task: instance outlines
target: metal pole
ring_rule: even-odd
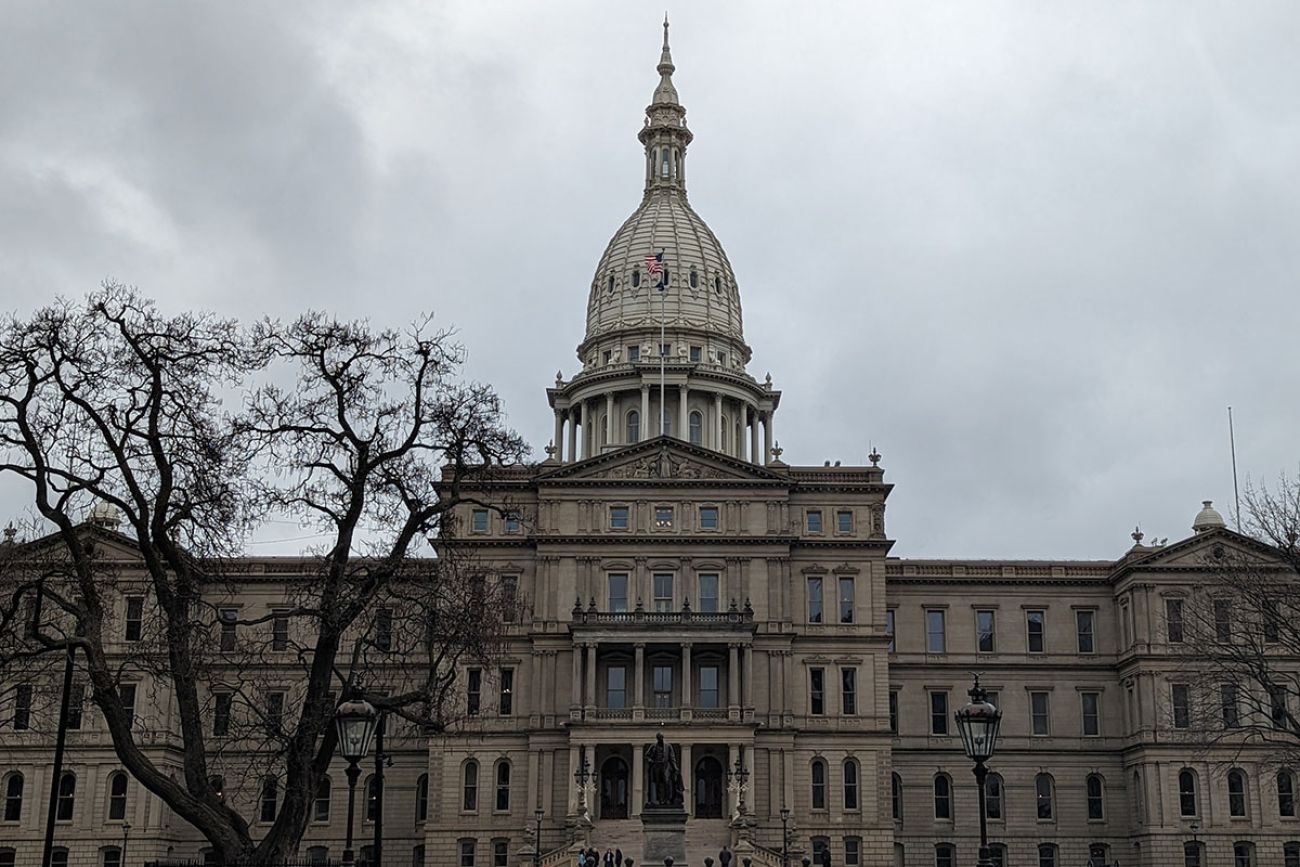
[[[345,848],[343,854],[343,864],[351,865],[355,862],[353,846],[353,833],[355,806],[355,794],[357,782],[360,775],[360,769],[355,760],[349,760],[349,765],[346,771],[349,789]]]
[[[127,847],[129,839],[129,833],[132,827],[129,822],[124,822],[123,827],[123,842],[119,867],[126,867],[127,862],[126,858],[127,852]]]
[[[47,811],[47,817],[42,860],[42,867],[51,867],[57,809],[60,789],[65,748],[71,689],[74,670],[75,646],[70,640],[67,645],[58,728],[53,762],[52,779]]]
[[[661,311],[661,329],[659,345],[660,365],[660,435],[667,435],[666,424],[667,415],[665,399],[665,372],[666,354],[665,350],[666,294],[666,285],[661,271],[660,277]]]
[[[982,762],[976,762],[974,773],[977,782],[979,818],[980,822],[980,843],[978,857],[978,867],[992,867],[989,848],[987,842],[986,789],[987,769]]]
[[[533,863],[535,867],[540,867],[541,857],[541,841],[542,823],[545,812],[541,809],[535,810],[536,828]]]
[[[373,782],[376,807],[375,813],[373,843],[373,862],[371,867],[381,867],[382,857],[384,790],[384,769],[388,756],[384,753],[385,713],[379,713],[376,730],[376,745],[375,772]]]

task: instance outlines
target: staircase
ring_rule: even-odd
[[[662,865],[645,865],[643,857],[643,827],[640,819],[614,820],[596,820],[589,833],[590,846],[603,855],[606,850],[621,850],[625,858],[633,859],[636,867],[662,867]],[[732,846],[732,832],[726,819],[689,819],[686,826],[685,841],[688,867],[703,867],[705,856],[715,859],[724,845]],[[576,863],[571,846],[545,853],[541,860],[543,867],[573,867]],[[741,867],[739,857],[735,857],[730,867]],[[764,863],[761,867],[770,867]]]

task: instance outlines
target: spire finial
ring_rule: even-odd
[[[669,29],[668,11],[665,11],[665,16],[663,24],[664,34],[663,46],[664,50],[668,50],[669,46],[669,37],[668,33]]]

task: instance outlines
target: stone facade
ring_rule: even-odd
[[[922,561],[891,558],[884,511],[890,488],[875,453],[865,466],[789,467],[773,435],[780,392],[748,375],[736,279],[718,241],[685,200],[685,153],[691,137],[674,87],[666,28],[659,80],[641,137],[646,149],[646,197],[603,254],[592,284],[578,373],[548,390],[556,436],[541,464],[507,471],[493,492],[500,509],[465,506],[458,546],[517,583],[522,610],[492,671],[463,671],[465,722],[445,737],[390,733],[384,852],[388,863],[499,867],[532,863],[536,811],[541,811],[541,851],[547,867],[568,862],[575,839],[640,857],[640,816],[646,793],[645,750],[659,732],[677,749],[684,776],[688,859],[693,866],[726,843],[765,867],[776,867],[786,834],[795,857],[826,847],[835,865],[948,867],[977,857],[976,792],[951,718],[977,669],[1005,714],[1001,747],[992,764],[999,790],[989,829],[1007,864],[1079,865],[1091,855],[1134,865],[1182,865],[1186,842],[1202,841],[1210,864],[1230,864],[1235,843],[1253,845],[1253,864],[1282,864],[1284,843],[1300,839],[1300,819],[1280,816],[1274,768],[1247,753],[1236,758],[1247,779],[1245,816],[1231,815],[1222,764],[1182,741],[1169,712],[1170,687],[1180,675],[1170,659],[1164,603],[1186,588],[1207,545],[1242,543],[1206,505],[1192,537],[1171,545],[1136,545],[1115,561]],[[122,811],[114,810],[112,776],[119,768],[102,726],[89,711],[68,742],[77,800],[57,834],[71,864],[111,866],[125,845],[128,860],[199,856],[204,841],[131,780]],[[49,786],[50,736],[0,729],[0,794],[21,773],[17,820],[0,820],[0,856],[37,864]],[[299,565],[292,558],[249,558],[234,594],[249,613],[275,606]],[[137,724],[141,740],[163,766],[178,757],[168,701],[141,688]],[[342,850],[345,787],[341,762],[332,775],[334,796],[307,831],[302,853],[337,858]],[[239,784],[232,759],[229,796],[255,815],[256,787]],[[1185,770],[1196,780],[1192,816],[1178,795]],[[573,776],[585,759],[595,781],[581,793]],[[662,250],[666,286],[644,259]],[[742,790],[727,776],[739,763],[750,775]],[[373,828],[359,808],[358,847]]]

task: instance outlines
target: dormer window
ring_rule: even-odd
[[[698,273],[695,268],[692,268],[689,275],[690,287],[695,290],[699,285],[699,278]]]
[[[661,178],[667,179],[670,175],[670,151],[666,148],[661,151],[661,165],[660,174]]]
[[[611,274],[608,278],[608,292],[613,293],[615,286],[615,277]]]
[[[635,269],[631,273],[631,285],[635,288],[639,287],[640,283],[640,275],[639,270]]]
[[[720,277],[715,276],[714,287],[715,285],[715,292],[720,294],[722,291],[722,285]]]

